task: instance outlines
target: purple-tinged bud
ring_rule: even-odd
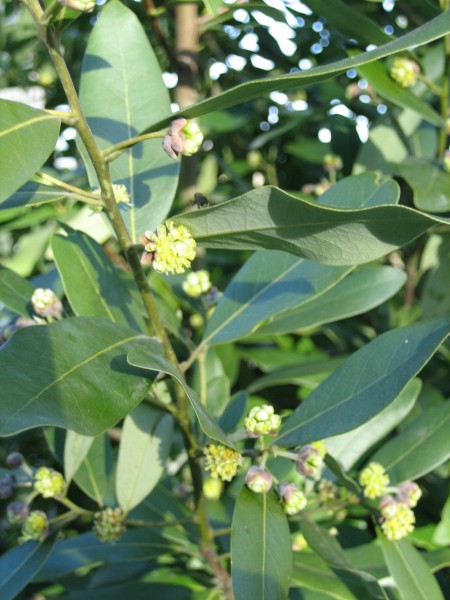
[[[305,508],[307,504],[307,499],[305,495],[295,484],[291,483],[281,484],[279,491],[285,513],[289,515],[293,515],[297,513]]]
[[[316,475],[323,465],[323,457],[320,451],[312,445],[305,445],[300,450],[297,455],[296,468],[299,473],[306,476],[312,476]]]
[[[249,468],[245,477],[245,482],[248,488],[252,491],[256,493],[267,493],[271,489],[273,481],[272,475],[267,471],[256,466],[253,466]]]
[[[7,506],[6,513],[8,522],[13,525],[21,524],[25,522],[29,515],[29,510],[28,505],[20,501],[16,501],[11,503]]]
[[[198,151],[203,140],[203,136],[198,125],[193,121],[188,121],[183,118],[178,118],[172,122],[162,144],[164,150],[172,159],[176,160],[179,154],[190,156]]]
[[[31,512],[22,527],[22,535],[19,541],[24,542],[30,540],[42,541],[48,535],[48,520],[47,516],[44,512],[36,510]]]
[[[15,480],[14,475],[8,474],[0,479],[0,499],[9,499],[13,495],[14,491]]]
[[[398,486],[396,495],[397,501],[407,505],[411,508],[415,507],[422,496],[422,492],[419,486],[415,482],[411,481],[407,481]]]
[[[23,466],[24,462],[24,460],[23,455],[19,452],[11,452],[6,458],[5,462],[7,467],[11,469],[19,469]]]
[[[50,289],[37,288],[34,292],[31,298],[31,302],[34,312],[38,315],[44,317],[60,318],[63,311],[63,305],[54,292]]]
[[[59,0],[60,3],[70,8],[79,12],[91,12],[95,9],[96,4],[95,0]]]

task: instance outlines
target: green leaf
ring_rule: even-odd
[[[162,78],[160,67],[141,24],[133,12],[116,0],[108,2],[91,32],[84,60],[80,88],[80,99],[88,122],[98,144],[103,149],[135,136],[148,124],[150,114],[157,120],[170,113],[170,97]],[[114,182],[126,185],[134,206],[119,205],[134,243],[145,230],[153,229],[164,220],[170,208],[177,184],[179,165],[167,156],[162,149],[160,138],[143,142],[125,152],[110,164],[111,176]],[[92,187],[97,184],[91,167],[89,171]]]
[[[433,542],[442,545],[450,545],[450,496],[449,496],[442,510],[440,522],[437,525],[435,531],[433,535]]]
[[[376,579],[366,572],[358,569],[348,559],[337,540],[330,535],[328,531],[307,518],[305,515],[300,518],[301,530],[312,550],[322,558],[357,598],[372,599],[387,599],[386,595]]]
[[[286,516],[279,502],[272,491],[266,494],[255,494],[243,486],[236,502],[232,523],[231,544],[232,580],[235,600],[246,600],[253,598],[260,600],[286,600],[292,568],[292,554],[289,527]]]
[[[393,402],[371,419],[362,425],[346,433],[326,439],[326,446],[328,451],[343,467],[347,471],[374,445],[381,440],[401,422],[411,410],[415,403],[422,387],[420,379],[412,379]]]
[[[416,479],[428,473],[447,460],[450,456],[450,438],[449,434],[450,420],[450,412],[448,402],[443,402],[436,406],[430,407],[397,436],[389,441],[373,456],[373,460],[382,464],[388,472],[391,480],[394,484],[411,479]]]
[[[204,4],[206,9],[208,13],[214,16],[218,15],[220,11],[220,10],[224,5],[224,4],[223,0],[204,0]]]
[[[0,559],[0,597],[4,600],[14,600],[17,596],[26,586],[40,570],[48,558],[52,550],[55,540],[55,536],[50,536],[41,543],[29,541],[22,545],[16,546],[4,554]]]
[[[397,183],[391,179],[387,179],[383,181],[378,173],[366,172],[344,178],[339,181],[318,198],[317,203],[323,205],[346,209],[367,208],[373,206],[392,204],[397,204],[400,197],[400,189]]]
[[[444,213],[450,211],[450,174],[431,164],[426,160],[410,158],[394,165],[394,172],[404,178],[412,189],[414,194],[414,204],[418,209],[434,213]]]
[[[24,207],[38,206],[47,203],[59,201],[67,197],[76,198],[76,196],[69,192],[63,191],[59,188],[44,185],[29,181],[25,184],[13,194],[0,204],[0,212],[6,210]]]
[[[44,111],[38,110],[17,102],[0,99],[0,152],[1,178],[0,203],[8,198],[26,182],[45,162],[53,150],[59,135],[60,121]]]
[[[420,46],[426,44],[447,34],[450,30],[450,16],[447,11],[430,21],[397,39],[368,52],[311,69],[306,72],[263,78],[238,85],[218,95],[200,102],[190,107],[172,115],[167,111],[166,117],[157,123],[154,119],[153,124],[146,130],[156,130],[162,127],[175,117],[183,115],[187,118],[194,118],[215,111],[224,109],[252,99],[258,98],[273,91],[291,90],[323,81],[335,75],[385,57],[394,54],[407,50],[412,46]]]
[[[116,504],[115,489],[115,457],[110,439],[106,433],[93,437],[93,441],[73,477],[76,484],[87,496],[91,498],[101,507],[106,505],[109,506]]]
[[[276,316],[268,323],[259,328],[255,333],[255,336],[288,333],[297,330],[313,327],[326,323],[333,322],[366,312],[378,306],[399,291],[406,281],[406,274],[401,270],[386,266],[368,266],[351,273],[329,290],[297,308],[288,310]]]
[[[218,344],[244,337],[256,329],[261,323],[292,306],[296,307],[326,291],[349,272],[349,268],[320,265],[303,260],[287,253],[263,250],[256,253],[249,259],[234,277],[221,298],[206,328],[203,343]]]
[[[186,225],[200,245],[211,248],[243,249],[250,250],[263,248],[283,250],[313,261],[338,266],[363,264],[372,261],[412,241],[434,224],[450,222],[449,220],[425,215],[407,207],[394,205],[378,206],[357,210],[341,210],[298,199],[274,187],[262,187],[214,207],[190,212],[173,218],[174,223]]]
[[[360,600],[336,575],[325,562],[317,554],[302,552],[294,555],[294,566],[291,587],[311,590],[321,595],[320,598],[332,598],[336,600]]]
[[[278,437],[274,442],[278,445],[294,445],[308,443],[352,430],[370,419],[393,401],[408,383],[422,368],[450,333],[450,319],[438,319],[390,331],[381,335],[356,352],[326,380],[314,390],[286,421]]]
[[[9,309],[21,315],[26,316],[30,316],[30,305],[31,297],[35,289],[33,285],[16,273],[5,267],[0,266],[0,302],[4,304]]]
[[[142,400],[150,385],[149,380],[129,367],[126,361],[126,353],[141,336],[133,331],[103,320],[94,318],[73,317],[52,324],[25,328],[18,331],[0,350],[0,380],[4,382],[0,389],[0,435],[11,435],[24,430],[43,425],[52,425],[73,430],[84,435],[96,435],[114,425]],[[147,356],[160,357],[162,353],[160,344],[154,339],[146,338]]]
[[[440,237],[436,236],[437,243],[438,247],[437,252],[437,262],[427,275],[423,291],[421,302],[422,313],[430,317],[436,317],[450,314],[450,278],[447,276],[450,271],[450,233],[442,233]]]
[[[443,123],[442,117],[426,102],[420,98],[410,90],[395,82],[389,75],[386,65],[380,62],[375,62],[358,68],[359,73],[375,90],[381,97],[402,108],[408,108],[419,114],[423,119],[432,124],[440,127]]]
[[[130,365],[155,372],[161,371],[168,374],[179,382],[184,389],[191,403],[200,425],[205,434],[211,438],[233,448],[233,444],[227,438],[224,433],[213,418],[208,413],[200,402],[194,391],[188,386],[179,372],[171,365],[163,359],[155,360],[155,356],[149,357],[149,352],[147,346],[147,341],[142,341],[134,346],[128,355],[128,361]],[[145,338],[151,342],[151,338]]]
[[[66,434],[64,448],[64,466],[65,480],[69,483],[85,459],[95,439],[94,437],[89,436],[85,436],[69,430]]]
[[[436,580],[425,561],[416,549],[406,540],[402,540],[395,542],[390,542],[380,533],[379,538],[384,557],[390,573],[394,580],[402,600],[444,600],[444,597]]]
[[[144,309],[135,283],[131,275],[120,271],[114,266],[98,243],[87,235],[81,232],[72,232],[66,237],[59,235],[53,236],[52,245],[55,262],[63,283],[66,295],[75,314],[81,316],[99,317],[144,332],[148,329],[143,317]]]
[[[116,475],[116,494],[120,507],[127,513],[141,502],[154,488],[163,474],[167,458],[172,444],[173,420],[171,416],[152,406],[145,404],[140,404],[126,418],[123,426]]]

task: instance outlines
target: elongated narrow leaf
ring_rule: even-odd
[[[327,563],[314,553],[301,552],[294,555],[294,566],[291,587],[310,590],[319,594],[321,599],[331,598],[335,600],[360,600],[338,577],[327,564]]]
[[[13,548],[4,554],[0,559],[0,597],[4,600],[14,600],[23,588],[30,582],[46,561],[51,553],[55,538],[51,536],[41,543],[30,541],[22,545]]]
[[[260,600],[286,600],[288,591],[292,568],[292,554],[289,528],[286,516],[272,491],[266,494],[255,494],[244,487],[241,491],[237,500],[232,523],[231,546],[232,579],[235,600],[246,600],[253,598]]]
[[[69,430],[66,434],[64,449],[64,465],[65,479],[69,483],[85,459],[95,439],[94,437],[89,436],[85,436]]]
[[[432,124],[438,126],[442,126],[442,117],[426,102],[420,98],[410,90],[397,83],[389,76],[386,65],[379,62],[374,62],[366,65],[360,66],[358,70],[361,76],[368,81],[368,82],[381,97],[402,108],[408,108],[418,113],[423,119]]]
[[[115,493],[115,483],[116,457],[113,451],[110,439],[106,433],[104,433],[91,439],[93,440],[87,452],[78,468],[74,474],[73,478],[78,487],[89,497],[93,499],[99,506],[109,506],[117,504]]]
[[[0,213],[5,210],[23,207],[27,207],[36,206],[48,203],[59,201],[67,197],[75,198],[75,195],[69,192],[63,191],[61,189],[40,184],[33,182],[27,182],[13,194],[0,204]]]
[[[74,317],[48,325],[29,327],[19,331],[0,349],[0,379],[3,383],[0,389],[0,435],[11,435],[20,431],[42,425],[52,425],[69,429],[85,435],[96,435],[114,425],[142,400],[150,385],[149,379],[131,369],[126,360],[126,353],[141,336],[134,331],[100,319]],[[146,338],[147,355],[157,357],[162,355],[161,345],[155,339]]]
[[[314,68],[302,73],[275,76],[247,82],[234,87],[212,98],[207,99],[179,112],[175,116],[181,115],[191,118],[226,108],[256,98],[273,91],[299,88],[328,79],[334,75],[379,59],[407,50],[412,46],[418,46],[426,44],[447,34],[450,30],[450,15],[447,11],[418,28],[395,40],[387,43],[373,50],[348,58]],[[174,117],[167,112],[166,117],[158,122],[154,121],[148,130],[157,130],[169,122]]]
[[[362,425],[346,433],[326,439],[326,448],[332,456],[337,459],[344,469],[348,470],[364,455],[367,450],[378,442],[398,425],[412,409],[422,387],[421,381],[417,379],[412,379],[393,402],[371,419]]]
[[[43,111],[16,102],[0,99],[0,177],[1,181],[0,202],[6,199],[23,185],[43,164],[54,149],[58,137],[60,126],[60,120]]]
[[[134,409],[126,418],[123,427],[116,476],[116,494],[120,506],[127,513],[141,502],[155,487],[164,471],[165,464],[172,442],[173,421],[171,416],[149,405],[141,404]]]
[[[400,189],[397,183],[391,179],[382,180],[381,176],[377,173],[371,172],[366,172],[344,178],[331,187],[318,198],[317,203],[323,205],[346,209],[367,208],[373,206],[392,204],[397,204],[400,196]]]
[[[381,463],[389,473],[391,480],[394,484],[411,479],[415,479],[426,474],[447,460],[450,456],[450,403],[445,401],[438,405],[429,408],[397,436],[384,445],[374,456],[373,460]]]
[[[4,267],[0,266],[0,302],[4,304],[9,309],[21,315],[26,316],[30,316],[31,301],[31,297],[34,291],[34,286],[25,279],[13,271]]]
[[[425,561],[416,549],[406,540],[401,540],[397,542],[390,542],[380,533],[379,538],[386,563],[397,587],[401,600],[444,600],[444,597],[436,580]]]
[[[349,268],[321,265],[300,259],[290,254],[276,251],[263,251],[254,254],[239,271],[224,292],[209,322],[204,335],[204,343],[214,344],[244,337],[253,331],[263,322],[290,307],[297,306],[322,293],[335,284],[349,272]]]
[[[183,387],[191,403],[200,425],[204,433],[214,440],[219,441],[232,448],[233,446],[217,423],[208,413],[200,402],[195,392],[186,383],[179,372],[166,361],[162,359],[160,360],[155,360],[155,356],[149,356],[146,340],[151,338],[146,338],[139,343],[135,345],[128,355],[128,361],[130,365],[155,372],[160,371],[168,374],[176,379]]]
[[[387,597],[375,578],[365,571],[359,570],[349,560],[342,549],[338,541],[329,534],[329,532],[312,521],[303,515],[300,520],[301,530],[312,550],[324,560],[340,579],[351,591],[358,598],[385,600]]]
[[[87,235],[81,232],[72,232],[67,236],[55,235],[52,240],[52,246],[55,262],[63,283],[65,291],[74,312],[80,316],[90,316],[99,317],[134,329],[142,332],[146,332],[146,324],[143,317],[144,309],[139,297],[137,288],[131,275],[119,271],[108,258],[100,245]]]
[[[274,187],[267,186],[257,189],[214,207],[190,212],[173,218],[176,223],[185,225],[192,233],[199,244],[209,248],[250,249],[266,248],[283,250],[313,261],[338,266],[362,264],[376,259],[408,243],[437,223],[448,223],[450,220],[425,215],[407,207],[395,205],[378,206],[357,210],[340,210],[295,198]]]
[[[401,270],[386,266],[368,266],[351,273],[329,290],[312,300],[296,308],[288,310],[277,315],[268,323],[263,325],[255,332],[255,336],[286,333],[336,321],[366,312],[381,304],[400,290],[406,280],[406,274]]]
[[[121,3],[113,0],[103,9],[90,36],[83,65],[80,89],[80,99],[89,124],[98,144],[104,149],[137,135],[148,123],[151,118],[158,120],[170,112],[170,97],[162,78],[161,70],[141,24],[133,12]],[[120,208],[134,243],[145,230],[154,229],[167,215],[175,192],[178,176],[178,164],[166,155],[162,149],[160,139],[143,142],[124,153],[110,164],[111,175],[114,182],[124,184],[131,196],[133,206],[121,204]],[[95,178],[90,168],[91,185],[96,186]]]
[[[355,353],[325,381],[315,389],[287,420],[274,443],[284,445],[296,445],[318,440],[349,431],[369,420],[392,402],[409,382],[422,368],[450,333],[450,319],[437,319],[390,331],[380,336]]]

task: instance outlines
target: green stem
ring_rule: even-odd
[[[108,148],[103,150],[103,154],[107,162],[111,162],[120,156],[124,151],[133,146],[141,142],[153,139],[164,138],[166,132],[154,132],[152,133],[144,134],[121,142]]]
[[[59,13],[65,7],[57,0],[53,0],[47,7],[40,20],[41,26],[46,27]]]
[[[435,95],[440,96],[441,96],[442,92],[442,88],[434,83],[423,75],[422,73],[418,73],[417,78],[429,88]]]
[[[48,183],[56,186],[71,193],[76,195],[80,200],[94,205],[102,207],[104,206],[103,202],[99,199],[99,194],[91,193],[74,186],[56,178],[43,172],[40,171],[35,174],[45,183]]]
[[[447,121],[450,117],[450,108],[449,104],[450,86],[450,35],[446,35],[443,40],[445,57],[444,60],[444,67],[442,81],[440,100],[441,115],[444,120],[444,124],[439,131],[438,158],[443,158],[444,155],[447,148],[447,139],[448,135],[447,126]],[[446,0],[446,10],[449,10],[450,6],[450,1]]]

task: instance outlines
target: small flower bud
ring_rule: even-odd
[[[386,503],[381,510],[382,517],[381,526],[383,532],[390,541],[394,541],[399,540],[406,536],[414,530],[415,516],[411,508],[402,503],[398,503],[394,501],[392,502]]]
[[[311,477],[316,475],[323,466],[323,458],[320,451],[313,445],[304,445],[299,451],[297,455],[296,466],[298,472],[303,475]]]
[[[182,287],[183,291],[190,297],[197,298],[209,291],[211,287],[211,283],[208,271],[204,270],[200,270],[198,271],[189,273],[184,281],[183,280]]]
[[[203,139],[203,135],[198,125],[193,121],[188,121],[183,118],[173,120],[163,142],[163,150],[176,161],[178,154],[190,156],[198,151]]]
[[[211,472],[211,477],[214,479],[220,479],[223,481],[231,481],[236,475],[243,462],[242,456],[236,451],[221,444],[210,444],[204,449],[205,461],[205,470]]]
[[[23,455],[19,452],[11,452],[6,458],[5,462],[7,467],[11,469],[19,469],[23,466],[24,462],[24,460]]]
[[[267,493],[271,489],[273,481],[272,475],[267,471],[255,466],[249,468],[245,477],[245,482],[250,490],[256,493]]]
[[[360,473],[359,481],[363,489],[364,496],[370,499],[373,499],[382,496],[390,481],[388,476],[385,471],[384,467],[378,463],[372,462]]]
[[[324,157],[323,162],[324,170],[328,172],[341,170],[343,167],[343,162],[341,157],[337,155],[327,154]]]
[[[196,243],[194,239],[187,228],[181,225],[176,227],[170,220],[166,224],[159,225],[156,233],[148,231],[140,238],[144,246],[144,253],[141,258],[142,264],[152,263],[154,269],[159,272],[164,273],[172,273],[181,274],[189,267],[196,254]]]
[[[443,167],[446,172],[450,173],[450,149],[446,150],[446,151],[444,155],[443,162]]]
[[[21,524],[25,522],[29,515],[29,510],[28,505],[20,501],[16,501],[11,503],[7,506],[6,513],[8,522],[12,525]]]
[[[308,547],[308,543],[307,543],[306,539],[302,533],[298,532],[293,536],[292,541],[292,550],[295,552],[300,552]]]
[[[131,203],[131,199],[127,189],[124,184],[112,184],[112,186],[115,198],[117,204],[124,203],[130,205]],[[100,188],[94,189],[94,193],[101,194]]]
[[[397,488],[397,492],[396,497],[398,502],[405,504],[411,508],[415,507],[422,496],[422,492],[419,486],[415,482],[411,481],[406,481]]]
[[[41,467],[36,471],[34,485],[34,489],[45,498],[49,498],[59,496],[64,492],[66,485],[63,475],[53,469],[45,467]]]
[[[296,485],[292,483],[286,484],[281,484],[279,491],[285,513],[289,515],[293,515],[297,513],[305,508],[307,504],[307,499],[305,495]]]
[[[417,63],[414,61],[404,57],[396,57],[390,70],[390,74],[393,80],[400,84],[401,86],[406,88],[415,85],[420,69]]]
[[[14,491],[15,479],[13,475],[7,474],[0,479],[0,499],[9,499],[13,495]]]
[[[118,540],[126,529],[124,522],[125,516],[120,508],[115,508],[107,507],[107,508],[94,514],[94,521],[93,530],[101,542],[114,542]]]
[[[204,320],[202,316],[198,313],[194,313],[196,314],[191,315],[189,319],[189,323],[192,328],[192,329],[196,329],[200,328],[204,324]]]
[[[63,307],[61,302],[53,291],[50,289],[37,288],[34,292],[31,298],[31,302],[34,312],[38,315],[44,317],[49,317],[58,318],[62,316]]]
[[[273,406],[265,404],[257,407],[253,407],[244,421],[244,425],[247,433],[250,437],[257,437],[263,435],[276,435],[281,425],[281,417],[277,414],[275,414]]]
[[[65,5],[70,8],[79,12],[92,12],[96,5],[95,0],[59,0],[61,4]]]
[[[23,542],[30,540],[41,541],[48,535],[48,520],[47,516],[44,512],[36,510],[31,512],[22,526],[21,536],[20,541]]]
[[[206,498],[212,500],[218,500],[222,494],[223,488],[223,484],[221,480],[210,477],[204,480],[203,485],[203,492]]]

